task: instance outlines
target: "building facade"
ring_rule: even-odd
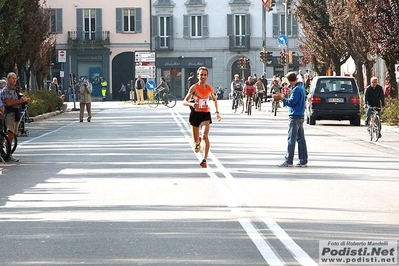
[[[57,39],[56,49],[57,53],[51,75],[57,77],[64,89],[73,87],[74,83],[80,79],[90,79],[93,85],[93,97],[101,98],[101,89],[100,78],[103,77],[108,83],[106,99],[117,99],[119,90],[122,82],[129,85],[134,78],[134,51],[150,50],[150,13],[151,7],[150,0],[126,0],[104,1],[86,0],[66,1],[46,0],[46,8],[50,9],[50,31]]]
[[[232,0],[216,1],[194,0],[152,0],[152,48],[156,53],[156,59],[157,74],[165,77],[171,85],[173,93],[179,97],[185,96],[186,82],[190,72],[194,72],[200,66],[205,66],[211,69],[208,81],[215,87],[219,86],[229,88],[226,92],[227,96],[234,74],[239,74],[244,80],[249,75],[255,74],[259,77],[264,74],[269,78],[276,74],[283,75],[285,70],[281,62],[281,52],[285,51],[289,70],[298,71],[300,67],[298,59],[298,44],[299,28],[286,6],[289,1],[275,0],[269,0],[266,7],[261,0]],[[272,57],[261,61],[260,55],[262,51],[272,52]],[[278,37],[287,36],[288,43],[279,44]],[[245,68],[239,68],[240,58],[245,58],[246,64]]]
[[[156,74],[154,78],[157,83],[160,76],[164,76],[171,87],[171,91],[178,98],[184,97],[186,90],[186,81],[190,72],[195,72],[201,65],[210,68],[209,83],[215,87],[219,86],[229,88],[233,77],[237,72],[244,80],[249,75],[265,75],[269,78],[276,74],[283,74],[285,69],[281,62],[280,52],[289,50],[295,52],[291,59],[287,58],[288,70],[299,71],[298,52],[298,39],[300,30],[292,15],[285,9],[287,0],[269,0],[266,8],[261,0],[222,0],[218,1],[194,0],[121,0],[107,1],[83,0],[67,1],[47,0],[46,5],[51,11],[50,30],[57,38],[56,50],[58,54],[54,61],[51,76],[56,76],[64,88],[71,88],[77,80],[88,78],[94,86],[93,97],[100,96],[100,76],[108,82],[107,100],[118,99],[118,92],[122,82],[130,86],[135,79],[135,54],[139,51],[155,51]],[[263,49],[272,52],[272,57],[262,62],[260,56]],[[279,39],[282,35],[287,37],[288,45],[279,43]],[[243,57],[246,61],[246,68],[241,68],[238,64]]]

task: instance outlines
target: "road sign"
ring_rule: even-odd
[[[58,53],[58,62],[62,63],[66,63],[66,51],[64,50],[59,50]]]
[[[267,5],[269,0],[262,0],[263,5],[266,6]]]
[[[154,79],[155,77],[156,72],[155,61],[155,52],[145,51],[136,51],[135,54],[135,73],[136,77],[139,76],[143,78],[147,78]]]
[[[281,45],[284,45],[288,43],[288,40],[287,36],[283,35],[280,35],[277,40],[279,41],[277,42]]]
[[[149,90],[154,90],[156,87],[156,85],[154,81],[152,80],[148,80],[146,84],[146,88]]]

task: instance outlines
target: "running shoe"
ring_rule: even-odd
[[[290,164],[286,162],[281,163],[283,164],[278,165],[278,167],[293,167],[293,164]]]

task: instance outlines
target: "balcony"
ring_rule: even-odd
[[[230,51],[236,52],[241,51],[249,51],[250,49],[250,35],[232,35],[230,36],[229,37],[229,47]]]
[[[173,44],[174,44],[173,40],[173,36],[156,36],[155,39],[155,50],[158,51],[173,51]]]
[[[93,49],[94,48],[102,48],[105,46],[110,44],[110,31],[68,31],[68,45],[72,48],[82,49],[89,48]]]

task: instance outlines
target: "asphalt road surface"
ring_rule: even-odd
[[[207,170],[200,167],[201,154],[194,153],[188,121],[189,109],[178,102],[175,108],[140,106],[127,102],[94,102],[92,123],[79,123],[78,112],[74,111],[28,124],[29,136],[18,138],[19,145],[15,154],[21,162],[2,164],[0,179],[0,265],[307,265],[332,265],[319,262],[320,241],[396,241],[399,237],[399,134],[385,126],[382,139],[375,143],[369,142],[365,127],[350,127],[348,121],[318,121],[316,126],[304,126],[309,154],[308,168],[277,168],[277,164],[283,163],[287,142],[287,111],[282,107],[274,117],[270,112],[270,103],[264,103],[262,111],[254,110],[252,116],[231,112],[230,101],[219,101],[222,121],[218,123],[214,115],[210,133],[211,147]]]

